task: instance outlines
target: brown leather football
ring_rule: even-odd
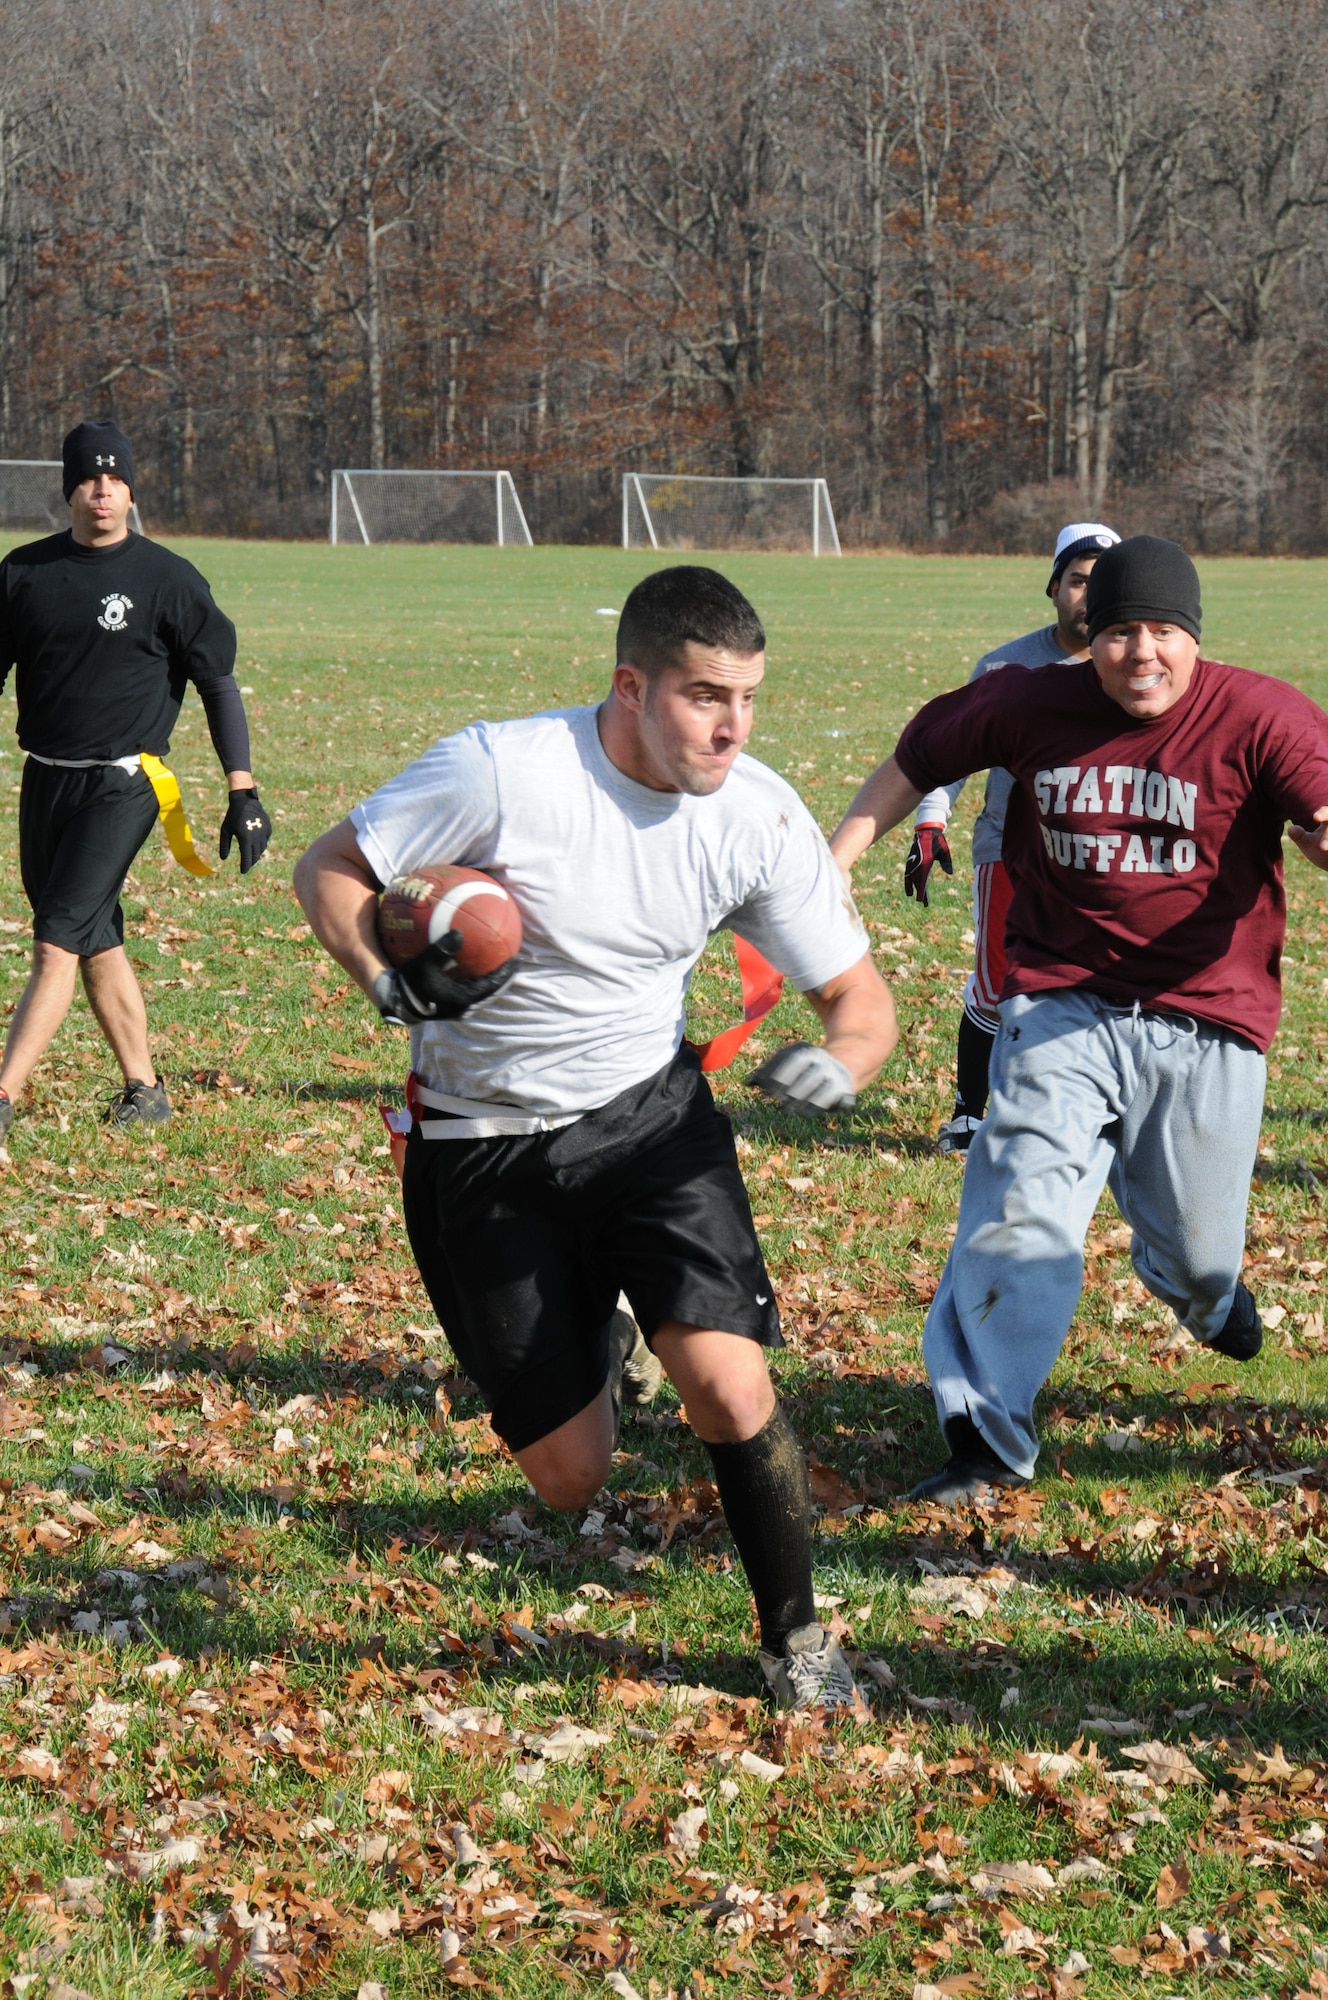
[[[395,878],[383,891],[378,907],[377,932],[385,955],[392,965],[402,967],[452,929],[460,930],[462,941],[453,971],[462,976],[475,977],[495,970],[517,954],[523,937],[518,907],[504,886],[479,869],[440,863]]]

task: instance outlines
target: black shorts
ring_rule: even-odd
[[[114,764],[81,769],[48,766],[29,756],[23,768],[19,813],[21,874],[25,894],[34,911],[33,936],[86,958],[123,944],[124,929],[119,899],[128,870],[156,821],[159,807],[151,783],[141,769],[130,772]]]
[[[753,1222],[728,1119],[718,1111],[694,1054],[685,1048],[665,1069],[561,1130],[529,1136],[433,1141],[412,1130],[406,1152],[402,1200],[409,1237],[429,1298],[458,1360],[484,1394],[496,1430],[512,1450],[521,1450],[566,1422],[596,1398],[607,1379],[609,1326],[622,1290],[647,1340],[669,1320],[744,1335],[770,1347],[781,1345],[777,1308]]]

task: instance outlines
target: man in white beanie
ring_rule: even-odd
[[[989,1059],[1000,1020],[995,1007],[1005,975],[1005,924],[1012,891],[1002,854],[1006,808],[1013,782],[1010,772],[993,769],[988,775],[983,807],[973,833],[974,882],[973,887],[974,969],[967,979],[958,1037],[956,1101],[952,1118],[939,1129],[938,1142],[943,1153],[966,1153],[987,1106]],[[976,663],[970,681],[1009,664],[1033,667],[1081,663],[1089,657],[1086,603],[1088,580],[1098,556],[1121,539],[1113,529],[1099,522],[1073,522],[1063,527],[1055,543],[1052,572],[1045,592],[1056,608],[1056,621],[985,653]],[[933,864],[952,874],[952,862],[944,828],[963,787],[964,781],[928,793],[917,808],[914,839],[905,866],[905,893],[928,905],[927,881]]]

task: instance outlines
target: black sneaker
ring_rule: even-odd
[[[129,1079],[121,1091],[112,1095],[103,1113],[101,1122],[126,1127],[135,1123],[160,1124],[168,1121],[173,1114],[161,1077],[151,1085],[139,1079]]]
[[[1255,1300],[1246,1286],[1238,1281],[1234,1300],[1224,1323],[1216,1336],[1202,1344],[1225,1357],[1241,1362],[1251,1360],[1260,1352],[1263,1341],[1263,1329]]]
[[[1028,1479],[1011,1468],[991,1450],[969,1417],[959,1416],[948,1420],[945,1429],[951,1455],[946,1465],[914,1486],[906,1496],[910,1501],[928,1500],[941,1505],[953,1506],[979,1497],[984,1491],[1016,1489],[1030,1484]]]
[[[3,1148],[13,1118],[14,1108],[12,1101],[5,1092],[0,1091],[0,1148]]]

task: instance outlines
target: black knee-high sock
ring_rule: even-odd
[[[812,1590],[810,1501],[805,1456],[779,1405],[758,1435],[741,1443],[707,1444],[725,1517],[753,1592],[764,1648],[773,1653],[782,1653],[788,1633],[816,1619]]]
[[[962,1014],[958,1035],[956,1115],[967,1115],[977,1121],[984,1117],[988,1098],[990,1058],[995,1038],[995,1030],[989,1031],[973,1019],[966,1009]]]

